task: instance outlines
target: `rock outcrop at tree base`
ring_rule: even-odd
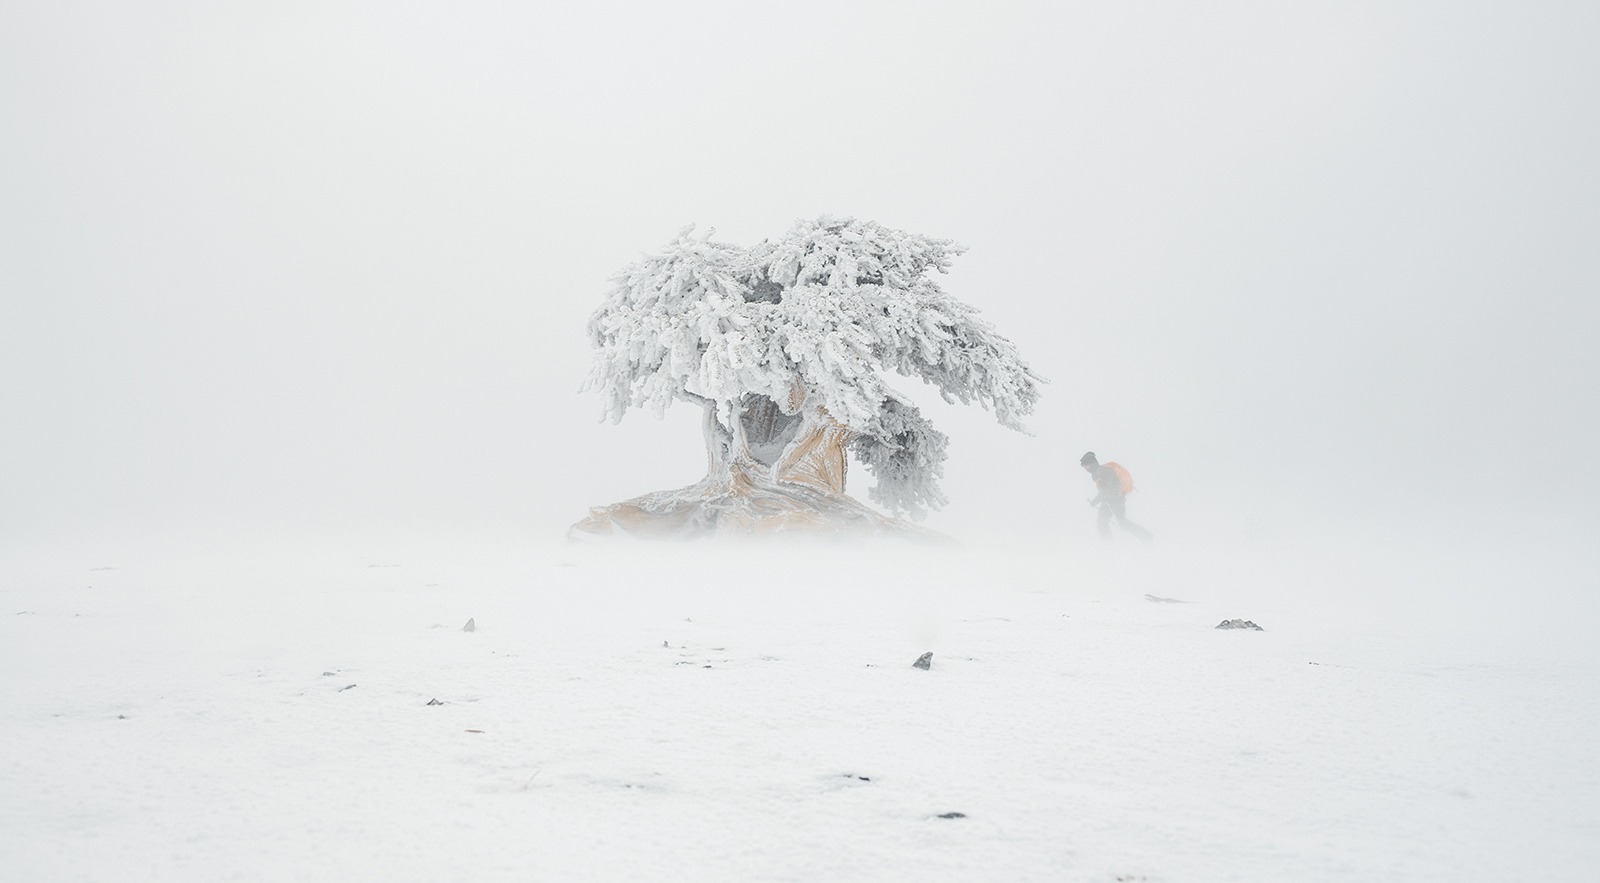
[[[680,489],[654,492],[622,502],[592,509],[589,516],[571,528],[575,537],[623,534],[649,538],[685,538],[711,534],[770,535],[791,532],[814,534],[893,534],[915,539],[933,539],[939,535],[898,518],[886,516],[844,494],[848,463],[845,447],[851,433],[819,411],[788,423],[774,418],[772,403],[764,397],[750,396],[741,412],[740,433],[727,433],[715,420],[707,420],[708,475],[698,483]]]
[[[812,534],[896,534],[916,539],[935,539],[939,535],[900,519],[883,515],[845,495],[823,493],[799,484],[760,483],[742,475],[722,484],[706,480],[682,489],[655,492],[614,504],[592,508],[589,515],[570,529],[574,538],[623,534],[646,538],[688,538],[710,534],[769,535],[797,532]]]
[[[917,518],[946,502],[938,487],[948,439],[879,376],[883,368],[930,382],[948,401],[979,402],[1007,427],[1025,431],[1019,419],[1032,411],[1042,381],[1017,355],[1013,344],[975,316],[976,310],[944,294],[926,273],[946,272],[955,244],[859,221],[825,219],[797,224],[782,240],[746,250],[681,233],[664,254],[643,258],[623,272],[588,325],[597,356],[586,386],[606,398],[605,416],[615,422],[631,407],[649,407],[659,415],[676,400],[701,406],[708,464],[707,477],[685,488],[656,492],[595,509],[572,529],[570,536],[694,537],[708,534],[861,533],[930,538],[937,536],[897,517],[880,513],[844,494],[850,454],[879,480],[868,496],[891,511]]]

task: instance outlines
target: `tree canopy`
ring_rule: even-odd
[[[946,294],[935,281],[964,249],[949,240],[900,231],[868,221],[824,218],[799,222],[783,236],[748,248],[713,241],[686,228],[658,254],[644,256],[619,273],[587,326],[596,354],[585,388],[602,394],[605,419],[618,422],[631,407],[661,413],[677,399],[713,407],[715,419],[731,428],[750,396],[766,396],[786,415],[818,411],[851,432],[850,451],[878,480],[869,497],[889,509],[917,517],[946,502],[938,487],[948,439],[883,377],[886,370],[935,385],[946,401],[980,404],[1005,426],[1022,432],[1044,381],[1021,360],[1013,344],[977,315],[977,309]]]

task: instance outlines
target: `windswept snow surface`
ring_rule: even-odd
[[[108,561],[64,553],[5,563],[0,596],[0,864],[14,881],[596,880],[1573,881],[1600,879],[1600,673],[1593,647],[1592,574],[1543,554],[1484,556],[1342,555],[1304,549],[1086,545],[1049,551],[967,546],[870,552],[827,546],[530,547],[506,543],[215,552],[203,557],[129,553]],[[1233,617],[1257,621],[1265,632],[1213,628]],[[911,666],[932,650],[931,671]]]

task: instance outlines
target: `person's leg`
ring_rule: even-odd
[[[1113,537],[1110,525],[1113,513],[1109,504],[1103,503],[1099,506],[1098,521],[1098,529],[1103,540],[1109,540]]]
[[[1115,518],[1119,527],[1143,540],[1149,540],[1153,538],[1153,534],[1127,520],[1125,513],[1125,501],[1120,499],[1114,502]]]
[[[1120,527],[1126,531],[1134,535],[1142,540],[1149,540],[1153,539],[1153,534],[1147,530],[1123,518],[1119,523]]]

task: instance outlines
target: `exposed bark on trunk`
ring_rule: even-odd
[[[661,491],[591,510],[588,517],[572,526],[571,535],[580,537],[622,533],[646,537],[690,537],[713,534],[842,533],[891,533],[930,540],[936,534],[879,513],[844,494],[848,460],[845,447],[852,435],[821,408],[795,393],[785,409],[766,396],[751,395],[736,403],[701,400],[708,464],[706,478],[679,490]]]

